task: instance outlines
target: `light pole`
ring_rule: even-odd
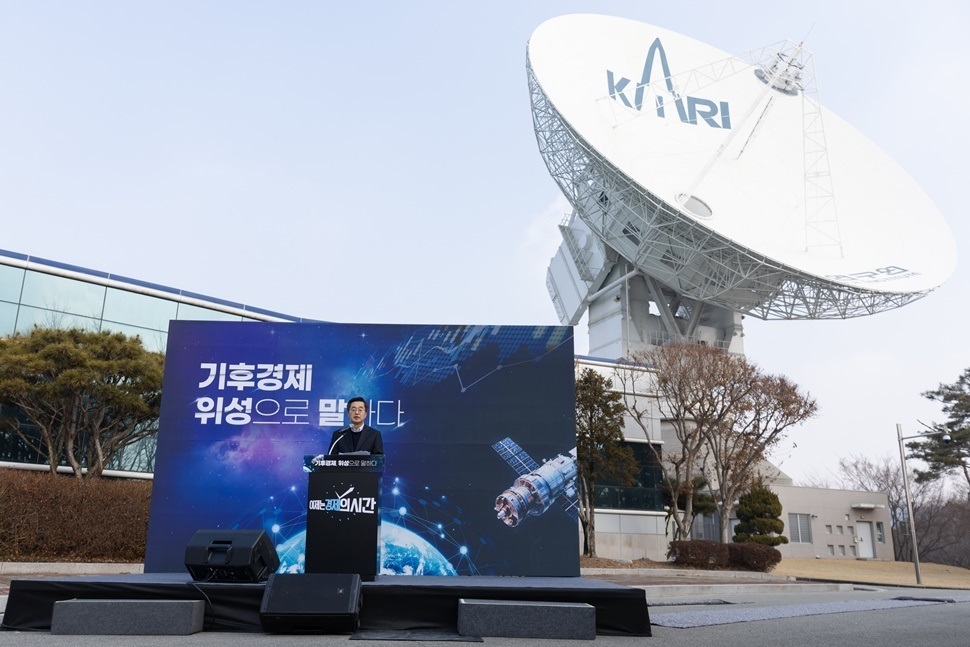
[[[913,510],[911,499],[908,472],[906,465],[905,453],[903,441],[909,439],[915,438],[920,436],[903,437],[901,424],[897,422],[896,426],[900,455],[901,464],[905,495],[908,513],[908,523],[910,531],[917,585],[922,585],[922,580],[919,559],[917,540]]]
[[[902,434],[902,425],[897,422],[896,426],[905,494],[908,513],[908,524],[910,530],[917,584],[922,585],[917,539],[915,525],[915,521],[911,499],[910,488],[903,441],[918,438],[924,438],[931,434],[920,434],[904,437]],[[943,434],[939,438],[945,443],[950,443],[950,436],[947,434]]]

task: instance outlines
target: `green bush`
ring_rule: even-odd
[[[140,562],[144,560],[150,499],[152,485],[150,481],[95,479],[81,480],[68,476],[14,469],[0,469],[0,561],[43,562]]]
[[[720,569],[727,568],[729,561],[728,547],[724,544],[706,540],[692,540],[690,541],[674,541],[670,543],[667,555],[675,564],[688,567],[711,569]]]
[[[759,482],[748,492],[740,497],[738,506],[736,511],[739,522],[735,528],[734,542],[753,542],[769,546],[775,546],[788,543],[788,538],[781,534],[784,530],[784,523],[780,517],[782,513],[782,506],[777,495],[762,483]]]
[[[751,542],[727,544],[730,567],[760,572],[767,572],[774,568],[782,559],[781,553],[774,547],[760,543]]]

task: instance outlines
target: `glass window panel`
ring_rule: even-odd
[[[130,337],[139,336],[145,349],[151,352],[159,352],[164,353],[166,349],[167,339],[167,333],[161,331],[145,328],[136,327],[109,321],[103,321],[101,330],[122,333]]]
[[[151,436],[125,447],[118,453],[110,464],[108,468],[126,471],[151,473],[154,469],[156,450],[156,436]]]
[[[106,293],[103,318],[118,323],[163,331],[167,331],[170,320],[176,318],[178,306],[176,302],[113,288],[109,288]]]
[[[812,543],[811,518],[809,514],[805,513],[789,513],[789,535],[792,542],[797,543]]]
[[[804,543],[812,543],[811,518],[809,514],[799,514],[800,534],[800,541]]]
[[[234,315],[187,304],[178,304],[178,314],[177,318],[180,320],[202,320],[225,321],[241,321],[242,317],[238,315]]]
[[[594,489],[595,507],[659,511],[663,509],[662,471],[650,446],[644,443],[623,443],[631,448],[640,469],[634,476],[634,483],[629,487],[621,486],[608,477],[601,477]]]
[[[16,332],[22,334],[28,334],[35,325],[44,328],[77,328],[92,331],[98,331],[100,327],[100,320],[59,312],[21,305],[17,321]]]
[[[18,307],[16,304],[0,302],[0,338],[9,336],[14,333]]]
[[[21,268],[12,267],[4,265],[0,265],[0,300],[17,303],[20,301],[21,291],[23,284],[25,270]]]
[[[102,313],[106,287],[57,276],[28,271],[25,277],[23,293],[21,302],[26,305],[78,315],[85,317],[100,318]]]
[[[37,452],[32,449],[16,434],[10,433],[8,434],[0,434],[0,461],[7,461],[19,463],[27,463],[42,464],[47,462]],[[20,429],[35,442],[38,442],[39,434],[35,425],[27,423],[21,425]],[[9,409],[4,413],[12,413]],[[0,406],[0,412],[4,407]]]

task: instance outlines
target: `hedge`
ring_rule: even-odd
[[[104,479],[78,480],[73,476],[0,468],[0,561],[51,562],[140,562],[144,560],[150,499],[152,486],[151,481]]]
[[[774,547],[757,542],[730,543],[728,546],[730,563],[731,567],[761,572],[767,572],[773,569],[782,559],[781,553]]]
[[[782,560],[781,553],[775,548],[758,543],[736,543],[726,544],[705,540],[693,540],[689,541],[674,541],[669,544],[668,557],[679,566],[717,570],[733,568],[762,572],[768,572]]]

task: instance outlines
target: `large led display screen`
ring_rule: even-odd
[[[145,569],[150,572],[184,572],[184,548],[197,529],[263,529],[272,537],[281,561],[280,572],[303,572],[307,502],[305,456],[327,453],[333,433],[347,427],[346,404],[354,396],[364,397],[370,406],[366,423],[381,432],[386,458],[379,509],[381,521],[380,574],[574,576],[579,574],[576,510],[573,339],[570,327],[247,323],[173,321],[170,326]]]

